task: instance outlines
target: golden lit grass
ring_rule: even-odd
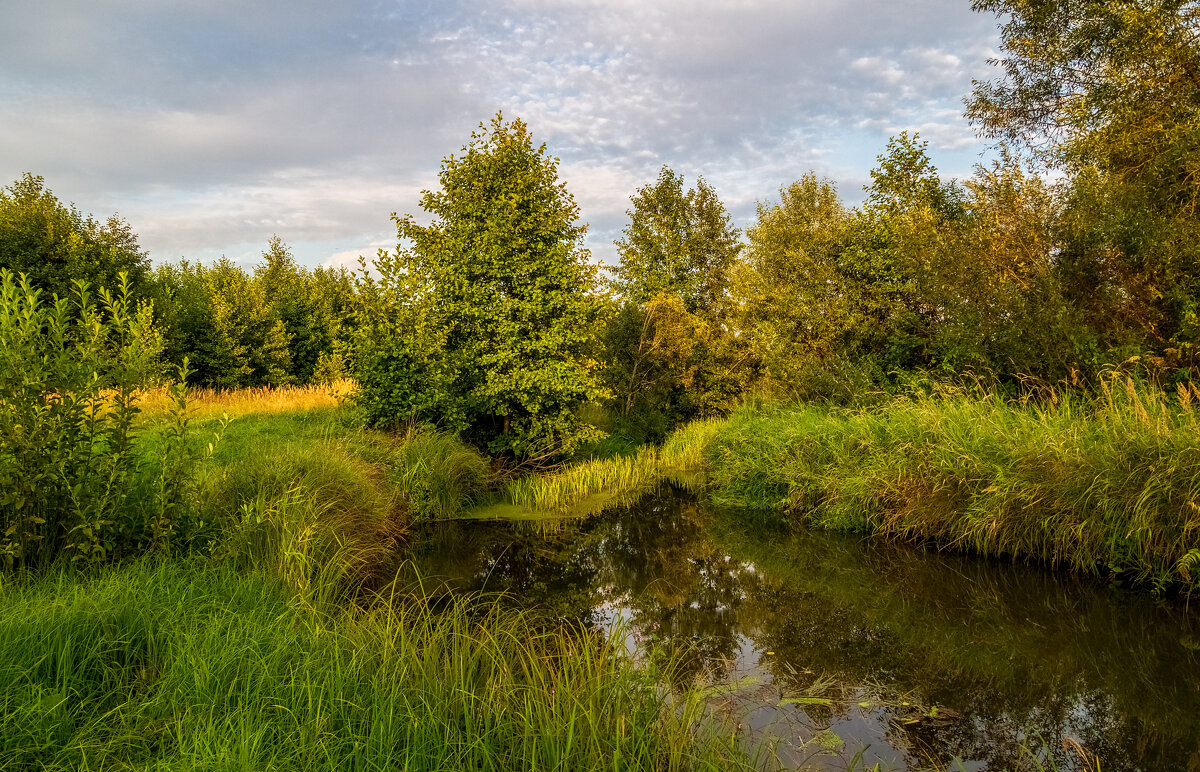
[[[228,390],[201,388],[190,389],[188,396],[188,415],[193,418],[202,419],[227,415],[269,414],[335,407],[354,387],[354,381],[342,379],[328,385],[263,387]],[[166,387],[146,391],[139,401],[143,414],[152,417],[168,414],[173,404]]]
[[[531,475],[507,482],[502,489],[503,501],[532,512],[555,515],[591,513],[595,508],[639,495],[649,490],[662,479],[656,451],[651,447],[639,449],[636,455],[593,460],[570,466],[549,475]]]

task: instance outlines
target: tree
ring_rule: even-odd
[[[65,299],[71,295],[74,280],[83,280],[95,287],[115,287],[120,283],[119,276],[124,272],[135,295],[141,293],[149,264],[148,256],[139,248],[136,236],[128,224],[114,215],[103,223],[82,214],[74,207],[62,204],[45,185],[44,178],[27,173],[21,179],[0,190],[0,267],[28,276],[32,285]]]
[[[547,154],[545,145],[535,146],[526,125],[518,119],[507,123],[498,113],[487,127],[482,123],[460,155],[445,158],[439,175],[441,190],[423,192],[421,207],[433,216],[429,226],[420,226],[411,215],[394,216],[401,244],[394,253],[381,253],[375,264],[388,281],[380,288],[382,305],[398,308],[395,322],[376,329],[374,334],[386,336],[390,325],[403,334],[418,331],[429,346],[394,360],[387,376],[371,360],[391,344],[378,337],[366,347],[368,354],[359,371],[367,380],[363,394],[391,392],[379,377],[410,383],[418,390],[445,389],[434,398],[412,402],[415,417],[458,430],[492,452],[524,458],[569,451],[596,432],[575,417],[578,406],[601,395],[596,362],[587,358],[604,305],[597,291],[596,270],[581,242],[587,226],[578,223],[578,208],[563,182],[558,181],[557,160]],[[367,406],[376,423],[387,419]]]
[[[719,316],[725,303],[730,272],[740,252],[739,233],[715,191],[703,178],[699,178],[695,187],[685,193],[683,177],[664,165],[656,182],[640,188],[632,198],[633,208],[627,211],[630,221],[616,243],[621,259],[613,286],[630,302],[645,303],[663,291],[679,295],[689,312],[712,318]]]
[[[1146,344],[1194,366],[1200,363],[1200,233],[1194,221],[1200,188],[1200,2],[1182,0],[974,0],[974,9],[1006,15],[1000,31],[1004,57],[995,62],[1004,71],[1000,79],[976,84],[967,111],[986,136],[1013,141],[1034,149],[1045,161],[1066,171],[1069,177],[1060,262],[1065,291],[1110,345],[1120,345],[1132,330]]]
[[[828,360],[847,346],[847,336],[853,325],[850,303],[855,293],[840,267],[849,233],[850,213],[839,200],[834,184],[809,173],[781,190],[778,204],[759,203],[756,223],[746,231],[749,241],[745,266],[737,273],[736,294],[739,300],[739,326],[761,359],[765,375],[776,385],[790,391],[796,382],[798,371]]]
[[[680,296],[664,291],[643,304],[623,302],[605,329],[605,381],[612,395],[611,410],[616,416],[620,431],[641,440],[660,441],[677,426],[695,418],[723,414],[734,408],[753,374],[746,344],[721,327],[687,311]]]
[[[872,184],[866,187],[867,200],[856,214],[849,246],[842,261],[844,275],[852,277],[857,288],[853,295],[855,318],[861,320],[855,341],[861,355],[872,357],[884,372],[929,367],[935,363],[930,343],[940,310],[930,292],[931,274],[935,272],[938,241],[964,217],[962,189],[954,182],[944,183],[927,154],[928,143],[905,132],[888,140],[885,153],[878,157],[879,166],[871,171]]]
[[[332,349],[329,321],[322,312],[321,299],[315,295],[316,286],[310,273],[297,264],[289,248],[277,234],[269,238],[267,250],[263,252],[263,263],[255,270],[255,281],[261,284],[265,299],[287,334],[289,359],[288,376],[294,383],[308,383],[312,380],[322,354]]]
[[[1065,377],[1086,358],[1093,341],[1061,292],[1060,277],[1056,269],[1058,204],[1048,183],[1005,151],[991,166],[980,166],[966,184],[962,219],[940,233],[922,292],[935,313],[932,332],[940,366],[947,371],[989,371],[1000,377],[1034,375],[1053,382]]]

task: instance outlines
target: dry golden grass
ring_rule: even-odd
[[[190,418],[201,419],[229,415],[270,414],[336,406],[354,388],[354,381],[342,379],[325,385],[267,387],[226,390],[199,388],[188,390],[188,414]],[[172,406],[169,392],[163,387],[147,391],[138,402],[144,416],[153,417],[167,414]]]

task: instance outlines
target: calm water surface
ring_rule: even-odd
[[[476,521],[429,525],[415,544],[415,561],[425,578],[437,577],[453,588],[509,592],[511,602],[543,609],[556,617],[580,620],[608,633],[621,628],[628,647],[642,656],[675,656],[677,683],[707,683],[711,711],[751,741],[776,737],[762,757],[764,768],[797,765],[832,770],[881,764],[888,769],[963,768],[969,770],[1030,768],[1024,747],[1032,744],[1053,754],[1059,770],[1081,768],[1076,743],[1100,758],[1103,770],[1200,770],[1200,609],[1078,580],[1028,566],[956,557],[844,535],[748,524],[745,514],[714,512],[688,493],[669,486],[637,503],[582,520],[538,525]]]

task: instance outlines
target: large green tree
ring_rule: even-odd
[[[770,386],[787,392],[796,388],[803,372],[828,363],[832,357],[845,352],[855,321],[851,315],[858,290],[840,266],[850,233],[851,213],[841,202],[833,183],[809,174],[781,189],[779,203],[759,203],[756,223],[746,231],[749,239],[746,261],[736,274],[735,295],[738,300],[738,326],[762,362],[763,370]]]
[[[693,189],[686,190],[683,176],[664,166],[655,182],[639,188],[631,198],[629,221],[616,245],[621,259],[612,284],[621,298],[621,308],[606,331],[606,379],[615,398],[611,406],[621,420],[621,431],[656,441],[681,422],[727,410],[746,386],[745,347],[734,337],[728,323],[730,305],[729,282],[741,248],[739,233],[713,187],[700,177]]]
[[[678,295],[689,312],[708,317],[719,316],[726,301],[729,277],[740,250],[739,233],[714,188],[700,177],[695,187],[685,192],[683,177],[664,165],[656,182],[640,187],[631,200],[633,207],[627,213],[630,220],[617,244],[621,264],[616,268],[614,285],[625,300],[644,304],[661,292]]]
[[[94,287],[116,288],[119,283],[119,275],[124,272],[135,295],[141,293],[149,262],[129,224],[114,215],[103,223],[82,214],[73,206],[65,205],[46,187],[44,178],[27,173],[12,184],[0,190],[0,267],[28,276],[34,286],[64,298],[70,297],[74,280],[84,280]]]
[[[376,423],[410,417],[381,414],[377,406],[412,407],[412,417],[436,422],[462,432],[491,451],[525,459],[569,450],[596,433],[576,417],[578,406],[601,395],[597,363],[588,358],[604,303],[597,291],[597,271],[582,243],[586,226],[578,221],[578,207],[558,175],[557,162],[542,145],[535,145],[526,125],[518,119],[507,123],[498,113],[489,125],[481,125],[459,155],[446,157],[439,172],[440,190],[424,192],[420,204],[433,221],[421,226],[412,215],[394,216],[402,245],[376,259],[383,283],[363,292],[376,316],[391,320],[376,327],[362,352],[359,370],[368,414]],[[397,395],[392,383],[414,391],[417,396]],[[393,337],[416,336],[405,341],[388,340]]]

